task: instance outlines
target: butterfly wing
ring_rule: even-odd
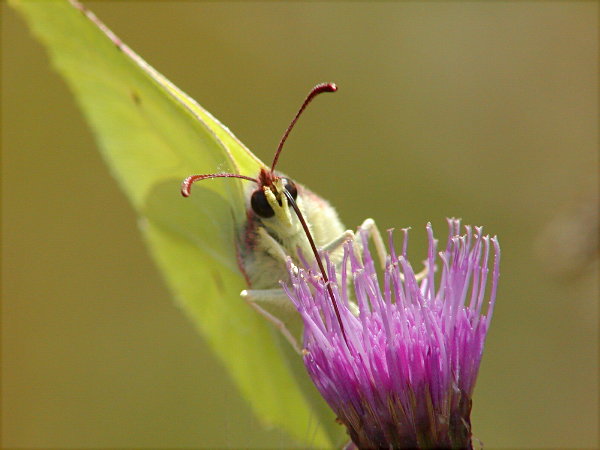
[[[141,230],[156,261],[165,276],[172,291],[226,367],[242,393],[263,421],[281,427],[299,441],[307,439],[306,430],[314,410],[315,395],[302,390],[297,377],[306,378],[298,358],[290,365],[284,354],[288,350],[278,342],[279,337],[268,324],[241,300],[239,294],[246,286],[237,264],[233,236],[240,230],[245,218],[243,188],[239,180],[212,180],[197,184],[191,197],[186,200],[179,195],[180,180],[193,173],[209,173],[221,170],[255,176],[263,164],[238,141],[226,128],[129,49],[88,11],[74,1],[32,2],[12,0],[12,4],[23,14],[36,35],[46,45],[55,66],[67,81],[95,134],[105,160],[140,217]],[[331,447],[332,436],[340,436],[340,429],[330,421],[311,438],[311,444],[321,447]]]

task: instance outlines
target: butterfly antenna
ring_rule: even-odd
[[[333,305],[337,320],[340,326],[345,343],[349,347],[347,338],[336,301],[326,272],[312,236],[304,218],[291,193],[285,189],[283,191],[286,196],[288,201],[294,210],[297,216],[300,221],[309,242],[314,255],[323,278],[331,301]]]
[[[327,92],[334,92],[337,90],[337,86],[333,83],[322,83],[315,86],[309,93],[301,107],[292,121],[286,130],[283,136],[280,141],[271,166],[271,172],[273,172],[278,161],[281,151],[286,140],[289,134],[302,113],[313,99],[313,98],[322,93]]]
[[[219,173],[215,174],[192,175],[184,179],[181,186],[181,193],[184,197],[188,197],[191,193],[191,187],[194,182],[205,179],[216,178],[238,178],[259,183],[257,179],[249,177],[243,175],[227,173]]]

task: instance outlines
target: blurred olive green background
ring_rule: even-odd
[[[503,251],[499,297],[474,399],[473,433],[489,447],[596,447],[598,436],[598,283],[597,279],[598,73],[598,3],[568,3],[304,3],[86,2],[132,48],[215,115],[264,160],[269,161],[283,131],[313,83],[335,80],[340,92],[317,99],[291,135],[279,168],[332,201],[350,228],[373,216],[382,228],[412,226],[411,258],[423,259],[425,222],[431,220],[439,237],[446,237],[445,216],[458,216],[499,236]],[[2,3],[2,274],[2,444],[9,447],[285,447],[293,444],[277,430],[263,430],[184,315],[174,305],[138,234],[135,216],[101,160],[90,131],[65,84],[50,67],[44,50],[30,35],[22,19]]]

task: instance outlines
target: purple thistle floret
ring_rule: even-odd
[[[396,256],[390,231],[390,254],[387,259],[382,292],[378,281],[373,260],[368,249],[368,237],[366,231],[358,231],[363,246],[359,256],[350,242],[346,244],[342,265],[337,270],[325,254],[328,274],[343,325],[343,333],[336,316],[332,301],[318,272],[290,267],[291,286],[283,286],[304,320],[304,363],[315,385],[346,428],[354,444],[359,448],[472,448],[470,419],[471,399],[493,310],[499,274],[500,251],[497,239],[482,235],[482,228],[467,226],[465,235],[459,236],[460,220],[450,219],[448,243],[445,250],[439,253],[439,268],[435,266],[436,245],[431,226],[427,225],[429,243],[425,274],[421,277],[415,274],[406,257],[408,233],[405,229],[402,255]],[[492,279],[486,300],[486,287],[490,246],[494,254]]]

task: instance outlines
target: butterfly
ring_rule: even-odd
[[[293,197],[292,182],[296,189],[296,199],[319,248],[336,249],[336,238],[344,239],[345,229],[328,203],[298,183],[273,171],[243,145],[225,126],[131,50],[87,8],[76,1],[34,2],[11,0],[11,5],[23,15],[35,35],[46,47],[54,65],[71,88],[97,140],[103,157],[137,214],[142,235],[154,260],[177,301],[223,364],[231,378],[263,423],[279,426],[299,442],[329,449],[343,440],[343,430],[334,423],[331,411],[309,383],[303,366],[296,353],[256,308],[269,312],[268,297],[278,298],[279,281],[287,278],[282,255],[297,258],[297,246],[306,247],[306,235],[295,228],[291,236],[286,235],[279,209],[287,217],[289,208],[282,193],[287,192]],[[197,183],[190,198],[182,198],[178,193],[181,180],[193,173],[212,173],[216,171],[256,178],[263,172],[266,179],[262,186],[270,189],[277,203],[262,188],[267,204],[275,210],[272,218],[262,217],[251,210],[256,183],[236,179]],[[316,415],[321,426],[308,438],[306,424],[313,423]],[[279,320],[294,330],[293,323],[283,314]],[[283,308],[291,308],[291,301],[271,303]],[[299,333],[289,331],[298,346]],[[297,225],[297,216],[290,212],[291,221]],[[328,220],[336,217],[332,228]],[[244,290],[246,301],[239,296]]]

